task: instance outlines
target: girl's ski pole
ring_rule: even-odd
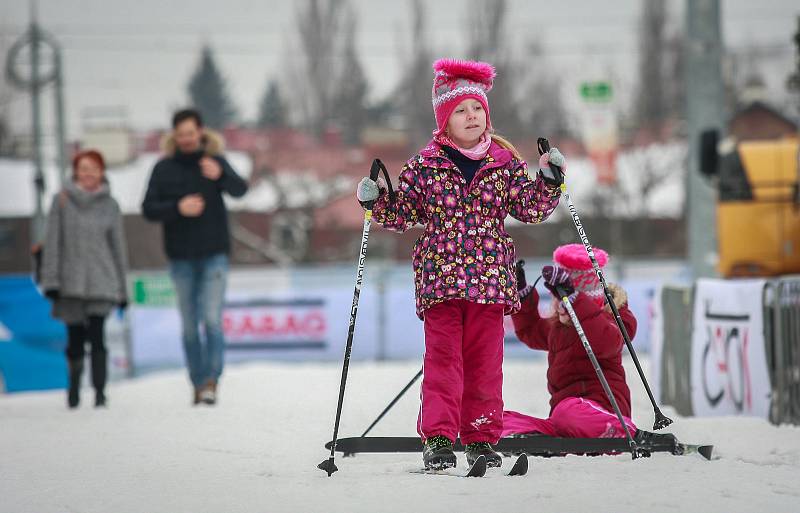
[[[540,170],[545,180],[559,186],[562,192],[562,196],[566,199],[569,212],[597,276],[602,285],[608,303],[628,349],[654,409],[655,420],[654,429],[658,430],[670,425],[673,421],[662,413],[657,404],[631,341],[605,280],[601,269],[597,262],[591,245],[566,187],[563,173],[558,165],[550,163],[550,170]],[[550,150],[549,141],[545,138],[538,138],[538,148],[540,155]]]
[[[368,202],[364,215],[364,222],[359,256],[357,266],[357,272],[353,300],[351,309],[348,333],[343,362],[338,401],[333,433],[330,456],[319,464],[318,468],[328,473],[329,477],[338,470],[334,460],[347,377],[352,347],[360,293],[365,265],[367,247],[372,216],[373,201]],[[379,171],[383,171],[389,192],[390,201],[395,201],[388,172],[380,160],[374,159],[369,176],[375,182],[378,178]]]

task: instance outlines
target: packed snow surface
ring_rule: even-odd
[[[341,369],[340,364],[282,364],[262,362],[228,366],[220,387],[220,403],[215,407],[191,407],[189,386],[184,370],[175,370],[114,383],[108,390],[110,409],[92,409],[93,391],[84,388],[81,409],[68,412],[63,391],[17,394],[0,397],[0,512],[93,512],[112,513],[139,512],[476,512],[567,511],[662,512],[790,512],[800,510],[800,427],[775,426],[755,418],[678,418],[669,429],[685,442],[715,444],[715,460],[706,462],[699,455],[680,457],[664,454],[634,461],[628,456],[532,458],[528,476],[510,478],[493,469],[481,480],[410,474],[421,466],[421,454],[369,454],[336,459],[339,470],[330,478],[315,466],[329,455],[322,445],[331,437]],[[418,362],[352,364],[339,436],[358,436],[418,370]],[[548,410],[545,383],[546,362],[541,359],[505,362],[505,407],[544,416]],[[414,436],[419,393],[415,386],[370,434],[378,436]],[[634,420],[645,428],[652,427],[652,409],[630,361],[626,362],[634,402]]]

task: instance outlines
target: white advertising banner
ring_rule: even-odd
[[[318,289],[292,295],[284,293],[272,295],[260,294],[254,296],[228,295],[223,313],[223,324],[226,340],[226,361],[232,362],[263,358],[290,360],[334,360],[342,358],[347,336],[353,296],[351,291],[340,289]],[[131,308],[132,359],[135,367],[163,367],[181,365],[183,361],[180,318],[174,306],[150,306],[136,305]],[[374,290],[364,288],[361,293],[352,353],[354,359],[375,358],[377,350],[377,313]]]
[[[341,360],[347,337],[353,290],[350,286],[320,287],[299,286],[270,290],[255,275],[237,280],[229,289],[223,314],[223,324],[226,340],[226,360],[230,362],[258,359],[299,360]],[[362,288],[352,354],[353,359],[421,359],[424,352],[424,325],[416,316],[413,284],[410,280],[381,289],[370,283]],[[171,283],[166,275],[153,275],[137,277],[132,287],[137,299],[130,309],[131,360],[134,368],[170,367],[183,365],[180,318],[175,306]],[[639,350],[647,348],[652,283],[634,282],[625,285],[640,325],[633,342]],[[511,317],[505,317],[505,356],[510,357],[536,358],[545,356],[543,352],[530,350],[515,338]],[[542,314],[547,314],[551,304],[551,295],[540,285]]]
[[[762,296],[766,280],[725,280],[699,279],[696,285],[693,318],[691,384],[692,390],[692,406],[695,416],[746,415],[768,418],[771,388],[766,358]]]

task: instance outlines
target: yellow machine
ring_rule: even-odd
[[[717,177],[718,192],[717,207],[718,250],[719,256],[718,270],[723,277],[766,276],[800,273],[800,196],[798,192],[798,160],[800,156],[800,144],[797,137],[766,141],[746,141],[733,145],[718,153],[715,133],[708,132],[702,135],[701,150],[701,170],[704,174]]]

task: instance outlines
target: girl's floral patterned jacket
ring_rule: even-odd
[[[487,154],[469,186],[459,170],[449,159],[439,144],[432,140],[422,151],[407,162],[401,171],[397,188],[396,201],[392,204],[384,190],[373,206],[373,219],[387,229],[402,232],[419,223],[425,230],[415,243],[413,254],[417,315],[423,320],[425,310],[445,300],[459,298],[485,304],[504,304],[506,315],[516,312],[520,306],[514,271],[515,253],[513,241],[505,229],[504,222],[507,214],[525,223],[539,223],[546,219],[556,207],[560,198],[560,189],[547,186],[540,178],[533,180],[528,176],[526,163],[515,158],[511,152],[493,141]]]

